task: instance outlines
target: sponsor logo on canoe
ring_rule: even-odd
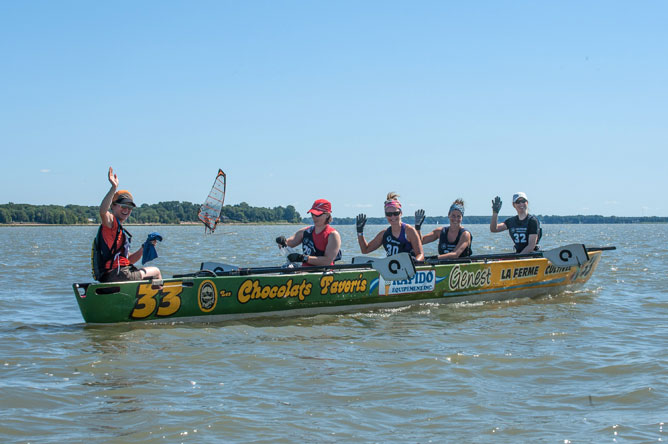
[[[434,270],[422,270],[417,272],[412,278],[407,280],[387,281],[381,278],[379,279],[378,292],[379,295],[389,295],[409,293],[431,292],[434,291],[436,279],[435,272]]]
[[[449,290],[452,291],[465,290],[471,288],[487,287],[491,285],[491,268],[488,266],[481,268],[478,266],[471,270],[456,264],[451,270],[448,282]]]
[[[260,281],[256,279],[247,279],[241,284],[237,293],[237,299],[240,303],[244,304],[252,300],[280,299],[281,298],[296,298],[300,301],[303,301],[305,297],[310,295],[312,290],[313,284],[304,279],[300,282],[296,282],[291,279],[281,285],[261,285]]]
[[[507,280],[516,279],[524,279],[533,277],[537,276],[540,268],[540,266],[536,265],[532,266],[521,267],[502,269],[501,274],[501,281]]]
[[[546,268],[544,275],[549,275],[560,274],[565,273],[570,271],[572,267],[570,266],[556,266],[549,264]]]
[[[330,295],[345,294],[359,292],[365,292],[368,286],[367,280],[366,280],[361,273],[354,279],[336,279],[334,275],[325,275],[320,278],[320,295],[332,294]]]
[[[198,304],[200,309],[204,312],[208,312],[212,311],[215,307],[217,303],[217,290],[215,285],[213,281],[209,280],[205,280],[200,284],[198,292]]]

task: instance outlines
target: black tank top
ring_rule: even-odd
[[[383,236],[383,244],[382,244],[386,251],[387,256],[389,256],[403,252],[407,252],[414,256],[415,254],[413,250],[412,245],[407,239],[405,233],[405,228],[406,224],[402,222],[401,227],[401,231],[398,238],[395,238],[392,234],[392,227],[389,227],[385,232]]]
[[[448,230],[450,226],[447,226],[442,228],[439,238],[438,250],[439,254],[444,254],[449,252],[454,251],[460,240],[463,233],[466,232],[470,232],[468,229],[461,227],[460,228],[456,238],[453,243],[448,242],[447,235]],[[472,255],[472,250],[471,248],[473,236],[471,234],[471,240],[468,246],[462,253],[459,257],[466,257]]]

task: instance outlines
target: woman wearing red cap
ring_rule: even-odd
[[[99,259],[99,274],[98,281],[103,282],[110,282],[144,280],[151,278],[161,279],[160,270],[156,267],[136,268],[133,264],[141,258],[144,249],[140,247],[135,253],[130,253],[130,247],[131,235],[122,226],[136,206],[130,192],[126,190],[118,190],[118,177],[110,166],[108,176],[111,187],[100,205],[101,226],[99,230],[96,245],[98,251],[93,252]]]
[[[368,244],[364,237],[363,230],[366,223],[366,214],[359,214],[356,221],[358,237],[358,241],[362,253],[367,254],[383,246],[388,257],[389,256],[403,252],[407,252],[414,256],[417,261],[423,261],[424,257],[422,245],[417,231],[413,226],[406,224],[401,221],[401,217],[402,213],[401,204],[398,199],[399,195],[395,193],[391,192],[387,196],[384,206],[385,215],[391,226],[385,230],[380,232]]]
[[[339,234],[334,228],[329,225],[332,219],[332,212],[331,203],[324,199],[318,199],[313,203],[312,207],[308,212],[312,217],[314,225],[302,228],[293,235],[286,239],[283,235],[275,239],[280,247],[295,247],[301,244],[302,246],[303,254],[297,253],[292,253],[288,255],[288,259],[292,262],[302,262],[302,266],[320,266],[333,265],[335,261],[341,259],[341,239]]]

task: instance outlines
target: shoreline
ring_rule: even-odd
[[[98,227],[100,223],[76,224],[54,224],[26,222],[27,223],[9,223],[11,224],[0,223],[0,227],[79,227]],[[302,222],[289,223],[291,222],[235,222],[233,223],[218,224],[218,227],[225,226],[250,225],[302,225]],[[161,223],[124,223],[123,226],[194,226],[203,225],[199,222],[186,222],[175,224]]]
[[[668,224],[668,221],[648,221],[639,220],[635,221],[603,222],[568,222],[552,223],[541,221],[541,225],[653,225]],[[100,223],[78,224],[58,224],[36,223],[0,223],[0,227],[98,227]],[[218,227],[224,226],[259,225],[311,225],[306,222],[234,222],[230,223],[219,224]],[[122,225],[127,226],[171,226],[175,227],[182,226],[197,226],[202,224],[198,222],[185,222],[176,224],[162,223],[127,223]],[[355,226],[355,222],[338,224],[336,223],[330,224],[333,226]],[[468,223],[464,225],[489,225],[486,223]],[[434,225],[447,225],[447,218],[443,221]],[[371,222],[370,220],[369,225],[385,225]]]

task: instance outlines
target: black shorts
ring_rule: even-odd
[[[105,273],[100,280],[100,282],[114,282],[131,281],[135,281],[142,280],[141,271],[133,265],[121,267],[119,268],[115,268]]]

